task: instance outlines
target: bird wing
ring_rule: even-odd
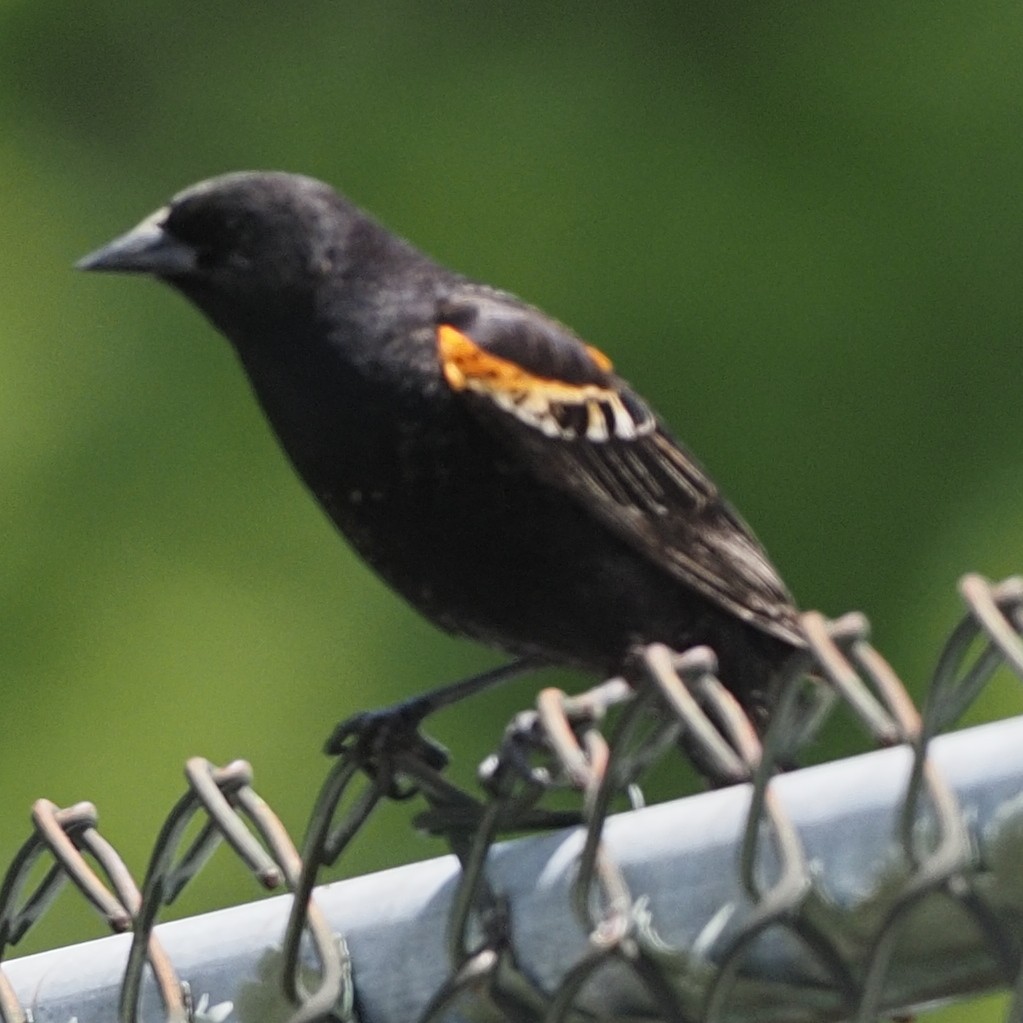
[[[793,600],[752,531],[724,499],[697,461],[671,437],[648,405],[614,373],[610,359],[554,321],[497,293],[448,300],[441,309],[436,335],[438,355],[446,384],[463,398],[469,408],[521,456],[539,478],[581,502],[636,551],[663,566],[665,571],[749,624],[786,641],[802,646]]]

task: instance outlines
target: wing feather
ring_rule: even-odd
[[[585,504],[614,533],[676,578],[750,624],[795,645],[802,645],[794,602],[753,532],[724,499],[700,465],[668,432],[646,404],[613,371],[609,360],[553,321],[500,295],[469,296],[446,308],[438,328],[438,352],[448,385],[463,395],[467,405],[525,459],[539,478]]]

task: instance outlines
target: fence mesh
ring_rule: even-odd
[[[494,752],[479,766],[479,788],[470,791],[448,780],[444,753],[419,730],[415,716],[368,723],[366,716],[336,736],[336,757],[316,800],[301,857],[276,816],[254,791],[251,768],[241,761],[218,768],[199,758],[187,764],[188,789],[166,818],[140,887],[97,828],[96,809],[87,802],[63,809],[43,799],[33,807],[34,831],[15,857],[0,888],[0,959],[40,919],[69,880],[116,932],[129,932],[119,990],[120,1019],[224,1020],[233,1006],[195,997],[154,928],[160,912],[197,876],[218,845],[226,844],[265,888],[295,893],[271,973],[282,998],[269,1019],[308,1020],[398,1018],[367,1014],[345,940],[328,922],[314,887],[323,867],[336,863],[384,799],[416,799],[415,826],[445,838],[460,867],[446,916],[447,979],[419,999],[420,1020],[501,1019],[516,1021],[643,1020],[871,1020],[944,993],[1002,987],[1011,993],[1008,1019],[1023,1020],[1021,957],[1023,810],[1017,807],[978,839],[975,806],[964,804],[931,751],[933,737],[952,726],[1000,667],[1023,679],[1023,580],[1012,578],[996,585],[969,575],[959,585],[967,608],[940,655],[921,710],[916,709],[894,671],[870,642],[867,619],[855,613],[834,621],[809,612],[802,621],[810,645],[789,664],[776,712],[761,739],[717,676],[714,654],[705,647],[679,653],[658,645],[646,649],[626,677],[608,680],[579,695],[548,689],[510,722]],[[715,866],[734,875],[739,895],[714,906],[684,943],[667,941],[658,907],[620,862],[622,845],[607,840],[609,814],[643,805],[643,783],[652,768],[692,756],[718,785],[748,782],[737,860]],[[823,876],[806,825],[779,794],[797,775],[782,776],[838,706],[848,708],[877,745],[902,747],[894,848],[884,848],[863,891],[837,900],[831,876]],[[495,865],[495,844],[505,837],[575,827],[577,833],[565,903],[549,909],[572,920],[585,938],[566,963],[563,948],[551,952],[553,981],[520,946],[528,927],[513,917]],[[13,1023],[46,1016],[12,981],[16,962],[0,969],[0,1022]],[[974,934],[984,963],[967,965],[955,928]],[[158,992],[156,1007],[143,1008],[145,990]],[[394,984],[409,970],[394,963]]]

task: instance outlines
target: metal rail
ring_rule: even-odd
[[[960,885],[928,890],[908,901],[899,828],[912,757],[907,747],[879,751],[777,777],[771,786],[805,848],[813,895],[800,912],[822,924],[854,980],[860,981],[876,949],[878,924],[900,908],[905,911],[890,930],[892,945],[880,1005],[898,1011],[1008,984],[1006,961],[1023,943],[1023,717],[947,735],[933,741],[928,758],[957,798],[975,856]],[[739,786],[609,817],[602,832],[605,845],[634,893],[637,935],[655,954],[668,984],[697,985],[734,934],[744,932],[754,909],[736,870],[749,807],[750,786]],[[406,1023],[419,1017],[451,972],[446,933],[459,884],[460,864],[450,856],[317,888],[314,899],[335,933],[345,935],[362,1023]],[[195,1017],[221,1023],[227,1019],[285,1020],[295,1010],[281,997],[281,938],[290,909],[290,895],[158,926],[158,940],[191,993]],[[590,936],[573,911],[573,886],[584,833],[578,827],[492,846],[486,876],[505,903],[518,969],[543,991],[555,992],[586,950]],[[816,952],[783,927],[769,927],[750,939],[717,1018],[728,1021],[823,1020],[845,1018],[848,1002]],[[116,1018],[131,936],[120,935],[5,962],[3,972],[36,1023],[107,1023]],[[593,974],[572,1005],[601,1019],[648,1019],[656,1012],[648,987],[618,966]],[[168,1012],[147,978],[140,1018],[162,1022]],[[767,842],[756,870],[769,883],[777,866]],[[444,1019],[478,1019],[453,1006]]]

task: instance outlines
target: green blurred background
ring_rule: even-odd
[[[0,681],[2,700],[0,864],[25,836],[32,799],[95,800],[104,829],[140,873],[160,821],[179,792],[185,756],[251,759],[259,787],[297,835],[326,765],[317,748],[336,718],[495,663],[496,655],[438,634],[383,588],[337,539],[278,453],[226,345],[171,291],[135,281],[75,276],[69,264],[195,180],[234,168],[283,168],[325,177],[443,262],[517,292],[558,316],[606,351],[700,455],[760,534],[804,607],[867,610],[879,644],[901,672],[920,686],[958,609],[954,580],[970,568],[998,577],[1023,569],[1020,487],[1023,181],[1023,6],[977,0],[548,5],[306,3],[4,0],[0,4],[0,211],[0,466]],[[537,685],[524,682],[437,722],[463,779]],[[405,807],[386,813],[345,865],[353,873],[437,853],[437,845],[410,832]],[[256,887],[226,859],[180,913],[253,898]],[[101,932],[70,897],[37,942],[62,942]],[[1008,685],[983,700],[977,716],[1017,712],[1017,694]]]

